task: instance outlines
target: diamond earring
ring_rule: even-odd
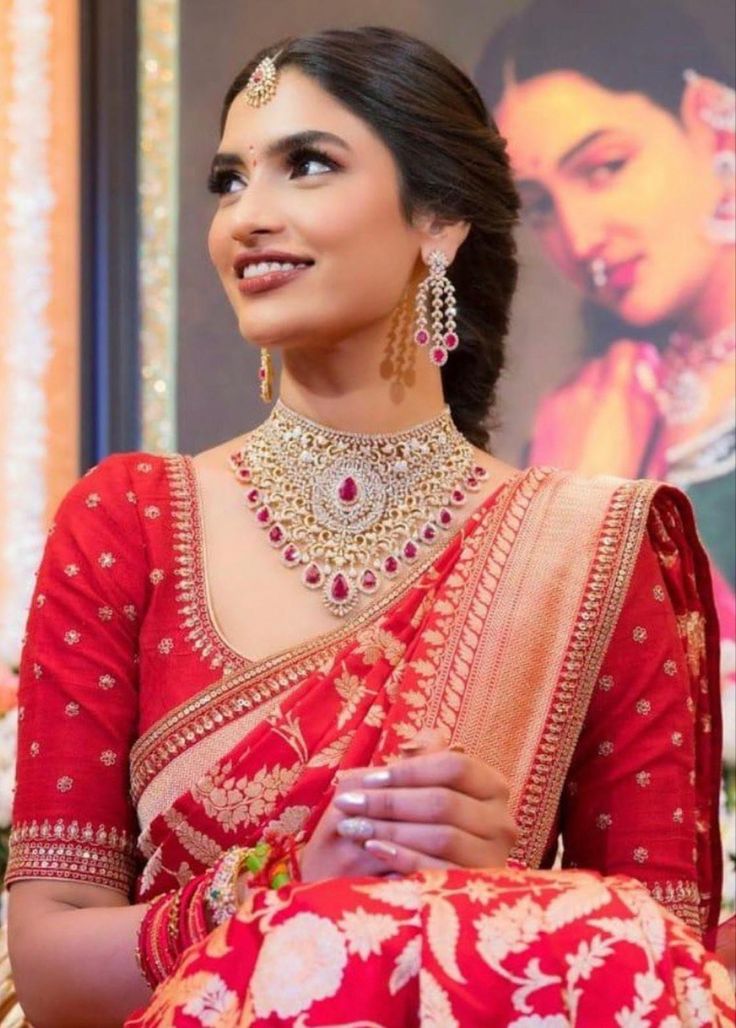
[[[443,366],[447,361],[449,352],[455,351],[459,344],[455,319],[457,314],[455,288],[446,273],[449,261],[442,251],[434,250],[429,253],[427,260],[429,271],[418,287],[416,295],[416,315],[414,340],[422,348],[429,347],[429,355],[431,362],[437,366]],[[428,323],[431,317],[431,329]]]

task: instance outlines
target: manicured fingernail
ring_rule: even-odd
[[[339,821],[335,829],[339,835],[346,838],[355,839],[370,839],[374,833],[374,827],[372,822],[365,818],[350,818]]]
[[[367,798],[364,792],[353,791],[347,791],[334,796],[333,803],[337,806],[348,811],[363,811],[367,806]]]
[[[390,784],[391,780],[391,772],[390,768],[382,768],[366,773],[362,779],[362,783],[366,786],[382,786]]]
[[[413,753],[422,749],[423,747],[421,743],[413,741],[406,741],[408,742],[399,743],[397,748],[403,753]]]
[[[398,854],[397,848],[391,844],[381,840],[369,839],[364,844],[364,849],[374,854],[381,859],[386,859],[395,858]]]

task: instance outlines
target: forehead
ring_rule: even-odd
[[[279,73],[275,97],[261,108],[253,108],[247,102],[243,92],[237,95],[229,110],[222,137],[221,149],[236,151],[245,147],[259,148],[277,138],[306,130],[330,131],[340,136],[353,147],[377,146],[381,142],[367,124],[349,110],[311,78],[292,67],[287,67]]]
[[[500,130],[507,139],[516,174],[522,177],[529,177],[554,170],[560,158],[589,134],[607,129],[640,131],[656,108],[642,94],[613,92],[580,74],[570,71],[556,71],[510,86],[496,109],[496,119]]]

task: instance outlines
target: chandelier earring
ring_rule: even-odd
[[[723,185],[723,193],[710,217],[706,221],[705,232],[710,241],[723,245],[732,245],[736,238],[736,197],[734,193],[734,177],[736,173],[736,152],[735,145],[736,123],[736,91],[724,84],[719,84],[719,90],[712,96],[705,96],[697,108],[698,117],[715,132],[715,152],[713,158],[713,171]],[[687,84],[697,83],[701,76],[691,68],[682,73]]]
[[[457,313],[455,289],[446,272],[450,262],[441,250],[431,250],[427,259],[429,271],[417,289],[415,305],[415,327],[414,340],[421,348],[428,348],[429,356],[432,363],[440,367],[446,363],[450,352],[454,351],[459,346],[459,338],[456,331],[456,317]]]
[[[270,351],[263,346],[260,351],[259,385],[261,398],[264,403],[271,403],[273,396],[273,363]]]

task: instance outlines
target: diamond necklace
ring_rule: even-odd
[[[377,593],[384,580],[396,577],[404,565],[412,565],[421,557],[422,549],[436,543],[455,523],[457,510],[466,503],[468,491],[478,491],[488,472],[475,462],[472,447],[454,425],[448,406],[431,420],[395,434],[363,434],[343,432],[317,424],[277,401],[267,420],[249,435],[243,448],[230,457],[230,465],[238,481],[244,486],[246,503],[286,568],[300,569],[303,586],[321,593],[324,604],[338,618],[350,612],[362,597]]]

